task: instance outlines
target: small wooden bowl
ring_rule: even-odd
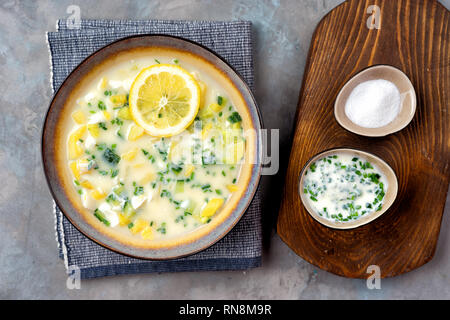
[[[336,99],[334,107],[335,118],[340,125],[346,129],[354,133],[365,136],[374,137],[379,137],[388,135],[399,131],[408,125],[411,121],[415,113],[416,107],[416,96],[414,88],[408,77],[401,71],[394,67],[386,65],[377,65],[363,70],[351,78],[341,89]],[[350,120],[345,113],[345,106],[348,98],[353,89],[358,85],[364,81],[383,79],[394,83],[401,95],[401,102],[400,111],[396,118],[391,122],[384,126],[376,128],[367,128],[359,126]]]
[[[366,224],[376,219],[386,212],[395,201],[398,191],[398,183],[396,174],[393,170],[385,161],[373,154],[355,149],[347,148],[334,148],[322,152],[314,156],[309,160],[307,161],[300,174],[298,188],[299,195],[304,206],[310,215],[318,222],[328,227],[336,229],[352,229]],[[302,192],[305,173],[311,164],[321,158],[339,153],[344,154],[348,154],[366,159],[378,167],[381,172],[386,178],[388,183],[382,208],[380,211],[376,211],[349,222],[334,222],[326,219],[318,215],[315,211],[309,204],[304,192]]]

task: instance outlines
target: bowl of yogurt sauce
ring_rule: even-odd
[[[398,182],[395,172],[385,161],[371,153],[349,148],[335,148],[320,153],[312,157],[305,165],[299,177],[299,194],[303,204],[308,212],[315,220],[328,227],[339,229],[352,229],[368,223],[376,219],[389,209],[395,200],[398,190]]]

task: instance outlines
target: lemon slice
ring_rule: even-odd
[[[145,130],[149,135],[159,137],[166,137],[175,135],[180,133],[192,123],[198,112],[200,100],[200,89],[198,83],[189,72],[178,66],[167,64],[157,64],[144,69],[138,74],[131,87],[129,97],[130,112],[135,122]]]

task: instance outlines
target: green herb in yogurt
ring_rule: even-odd
[[[344,154],[337,154],[324,157],[310,164],[305,174],[303,189],[303,193],[306,195],[310,205],[316,212],[320,216],[329,220],[337,222],[346,222],[355,220],[363,216],[382,209],[385,193],[387,186],[387,181],[375,165],[364,159]]]

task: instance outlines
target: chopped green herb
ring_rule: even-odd
[[[107,147],[103,154],[104,159],[111,164],[115,165],[119,163],[120,159],[120,156],[115,153],[112,149],[108,148]]]
[[[210,188],[211,188],[211,185],[209,184],[204,184],[206,185],[202,185],[201,188],[203,191],[204,192],[212,192]]]
[[[361,168],[364,170],[367,169],[373,169],[373,167],[370,163],[366,161],[366,162],[362,164],[360,161]]]
[[[171,196],[171,194],[168,190],[164,189],[163,189],[160,195],[161,198],[166,197],[170,198]]]
[[[368,176],[372,182],[377,184],[379,183],[379,179],[382,177],[377,173],[371,173],[369,174],[368,175]]]
[[[180,166],[172,163],[170,166],[171,170],[175,173],[177,174],[181,172],[183,168]]]
[[[106,219],[103,213],[97,208],[94,212],[94,216],[101,222],[105,224],[106,226],[110,226],[110,222]]]
[[[117,169],[113,170],[112,168],[111,171],[111,177],[113,178],[117,176],[119,172],[119,170]]]
[[[123,207],[123,212],[125,216],[125,217],[130,218],[134,216],[136,212],[135,213],[134,209],[131,204],[129,200],[127,199],[124,204]]]
[[[166,224],[164,221],[159,228],[158,227],[157,231],[163,234],[166,234]]]
[[[234,112],[228,117],[228,121],[230,121],[232,123],[236,123],[242,121],[242,119],[239,113],[235,111],[236,112]]]
[[[142,186],[135,186],[134,193],[135,197],[136,196],[140,195],[144,193],[144,187]]]
[[[111,203],[115,205],[119,205],[120,203],[120,202],[117,198],[115,194],[116,193],[110,193],[105,200],[106,200],[107,203]]]
[[[106,110],[106,106],[103,101],[99,101],[98,104],[98,108],[101,110]]]
[[[100,143],[95,145],[98,151],[102,151],[108,146],[104,143]]]
[[[119,118],[116,118],[114,119],[110,122],[114,125],[122,126],[123,125],[123,121]]]

